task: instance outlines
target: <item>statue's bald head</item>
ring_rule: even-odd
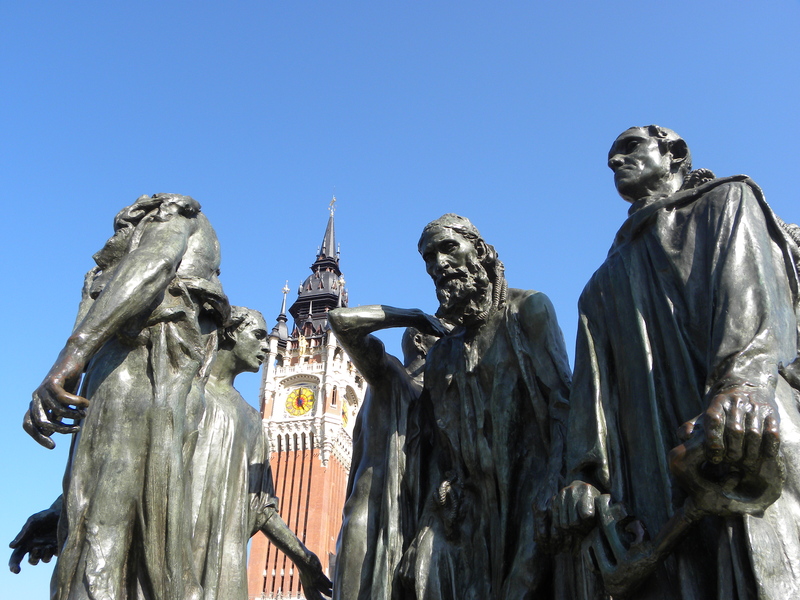
[[[418,249],[421,249],[426,235],[433,231],[441,229],[450,229],[458,233],[464,237],[472,241],[479,240],[483,241],[479,231],[468,218],[452,213],[448,213],[427,224],[423,230],[418,245]]]
[[[629,128],[617,137],[608,154],[608,165],[614,172],[615,184],[619,193],[625,200],[632,202],[653,194],[670,194],[680,190],[691,169],[691,155],[685,140],[672,130],[655,125]]]

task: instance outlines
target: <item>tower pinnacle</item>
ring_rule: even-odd
[[[339,267],[339,255],[335,239],[334,215],[336,198],[334,196],[329,204],[329,217],[323,238],[314,262],[310,268],[312,272],[300,286],[297,299],[288,310],[294,319],[296,328],[301,330],[310,323],[314,332],[323,333],[327,328],[327,311],[340,306],[347,306],[347,293],[342,284],[342,274]]]

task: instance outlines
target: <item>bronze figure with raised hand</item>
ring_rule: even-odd
[[[357,368],[369,384],[367,395],[359,412],[353,432],[353,455],[341,530],[339,534],[333,596],[335,600],[390,600],[395,597],[395,578],[401,556],[416,532],[425,443],[420,432],[424,427],[418,401],[421,392],[427,352],[436,340],[449,330],[435,318],[417,309],[402,309],[379,305],[333,309],[329,314],[330,326]],[[404,363],[387,353],[383,344],[372,332],[393,327],[406,327],[402,340]]]
[[[575,480],[555,497],[552,512],[553,535],[565,546],[581,546],[584,565],[600,572],[600,580],[584,572],[584,599],[606,592],[616,597],[668,600],[783,598],[800,596],[800,530],[797,525],[800,514],[800,421],[792,389],[781,373],[797,356],[797,274],[792,241],[765,201],[761,190],[745,175],[717,179],[709,170],[691,171],[691,156],[685,141],[668,128],[649,126],[629,128],[614,141],[608,160],[619,194],[632,205],[605,261],[586,286],[579,301],[579,329],[570,406],[567,478]]]
[[[25,430],[42,445],[53,448],[52,433],[76,433],[64,482],[63,508],[60,512],[58,560],[54,576],[54,597],[58,600],[116,600],[145,597],[161,600],[200,598],[201,591],[191,564],[188,463],[203,410],[201,367],[210,357],[214,330],[228,318],[229,308],[218,279],[220,252],[215,232],[194,199],[176,193],[142,196],[115,216],[114,234],[94,257],[96,265],[84,279],[84,293],[73,333],[33,398],[24,421]],[[65,423],[69,419],[80,419],[80,424]]]

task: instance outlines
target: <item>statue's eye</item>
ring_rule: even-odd
[[[631,139],[633,140],[630,140],[626,143],[625,148],[626,153],[629,153],[636,149],[640,142],[640,140],[635,139]]]
[[[450,253],[454,251],[458,246],[456,242],[452,240],[448,240],[443,242],[440,246],[440,251],[446,253]]]

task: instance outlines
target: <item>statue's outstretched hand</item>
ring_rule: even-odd
[[[58,547],[57,532],[60,513],[60,501],[48,509],[36,513],[28,518],[25,524],[9,546],[13,551],[9,560],[9,569],[14,573],[20,573],[20,564],[23,558],[28,554],[28,562],[35,566],[40,560],[48,563],[53,556],[58,554]]]
[[[332,583],[323,572],[320,562],[317,556],[310,552],[309,553],[307,564],[303,565],[297,565],[300,572],[300,579],[305,595],[308,600],[321,600],[332,595]]]
[[[428,314],[423,311],[419,311],[419,321],[416,328],[421,332],[428,335],[432,335],[436,337],[443,337],[449,334],[449,333],[452,328],[445,324],[436,317]]]
[[[54,433],[68,434],[78,432],[80,425],[64,423],[64,419],[81,420],[85,415],[85,408],[90,404],[88,400],[71,392],[76,389],[84,367],[83,363],[63,351],[59,358],[37,390],[32,394],[32,400],[23,420],[23,429],[41,445],[49,449],[55,448],[55,444],[50,436]]]

